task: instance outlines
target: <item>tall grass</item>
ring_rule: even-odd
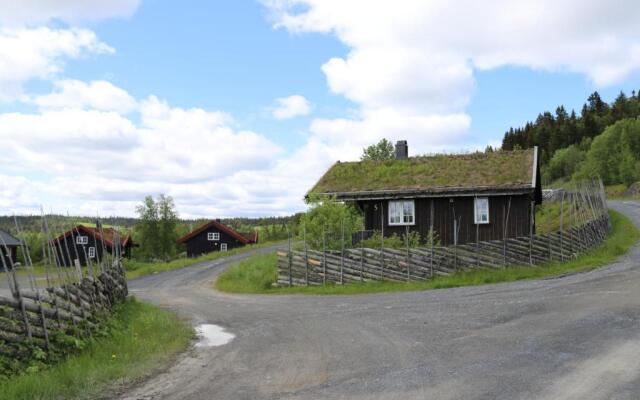
[[[86,348],[62,362],[47,369],[28,373],[0,382],[0,399],[13,400],[95,399],[104,397],[115,385],[122,385],[143,377],[169,361],[180,351],[186,348],[193,336],[193,329],[182,322],[173,314],[148,304],[131,299],[120,306],[110,320],[107,336],[91,340]]]
[[[357,294],[398,291],[409,291],[446,288],[533,279],[587,271],[608,264],[622,255],[640,239],[640,232],[628,218],[618,212],[610,210],[612,230],[607,239],[598,247],[568,262],[553,262],[539,266],[514,266],[498,269],[461,272],[427,281],[402,283],[388,282],[374,282],[337,285],[298,287],[272,287],[277,271],[277,259],[275,254],[258,255],[243,261],[231,268],[221,275],[215,285],[218,290],[236,293],[287,294],[297,293],[319,295],[342,294]]]

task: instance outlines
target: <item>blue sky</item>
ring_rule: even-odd
[[[562,104],[577,111],[595,89],[609,102],[621,91],[640,90],[640,37],[634,28],[638,5],[630,1],[620,5],[626,12],[610,12],[594,0],[553,8],[554,2],[523,2],[517,7],[504,7],[503,0],[490,1],[480,8],[467,5],[468,19],[456,6],[440,0],[384,3],[297,0],[165,2],[156,0],[70,1],[66,5],[44,0],[38,4],[24,3],[0,18],[0,61],[6,62],[0,78],[0,137],[7,143],[0,164],[0,214],[33,212],[42,203],[60,212],[133,215],[136,204],[147,194],[167,193],[174,197],[182,216],[285,215],[305,208],[301,197],[333,161],[356,159],[363,146],[383,138],[408,139],[411,153],[466,151],[499,143],[506,129],[534,120],[538,113]],[[92,159],[89,167],[78,159]]]

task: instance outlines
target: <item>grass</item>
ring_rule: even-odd
[[[629,188],[629,186],[624,184],[620,184],[616,185],[610,185],[605,187],[605,191],[608,199],[613,200],[640,200],[640,195],[632,196],[626,195],[625,193]]]
[[[262,243],[246,246],[230,250],[226,252],[212,252],[196,258],[182,258],[166,262],[146,262],[130,259],[126,259],[124,263],[128,279],[134,279],[143,276],[182,268],[191,265],[205,261],[209,261],[221,258],[243,253],[257,249],[271,246],[280,242],[266,242]]]
[[[310,192],[317,194],[367,190],[416,189],[438,187],[464,187],[481,185],[492,186],[522,184],[531,183],[531,167],[533,160],[533,153],[530,149],[510,152],[479,153],[459,155],[437,155],[425,157],[412,157],[406,160],[350,162],[340,162],[333,165]],[[396,178],[402,176],[401,180]]]
[[[277,272],[275,254],[258,255],[245,260],[234,266],[221,275],[215,284],[216,289],[226,292],[237,293],[272,294],[293,294],[332,295],[425,290],[487,284],[557,276],[569,273],[585,272],[610,263],[622,255],[640,239],[640,232],[627,217],[611,209],[612,231],[607,239],[598,247],[569,262],[554,262],[537,267],[515,266],[497,270],[481,270],[457,273],[449,276],[438,277],[430,281],[402,283],[388,282],[373,282],[344,285],[311,286],[307,287],[271,287]]]
[[[560,230],[562,224],[565,229],[576,224],[580,217],[572,205],[568,200],[563,203],[559,202],[544,203],[536,208],[536,232],[542,234]],[[563,215],[561,219],[561,214]]]
[[[7,400],[86,399],[101,397],[118,386],[132,382],[150,374],[160,366],[165,365],[179,352],[185,349],[193,337],[193,329],[182,322],[173,314],[151,305],[131,299],[119,307],[111,318],[109,332],[107,336],[92,340],[80,353],[71,356],[60,363],[42,370],[13,377],[0,383],[0,398]]]

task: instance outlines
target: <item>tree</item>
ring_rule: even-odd
[[[392,143],[386,139],[382,138],[377,144],[371,145],[363,149],[363,153],[361,157],[361,161],[386,161],[395,159],[394,151],[394,147]]]
[[[170,258],[175,256],[177,248],[176,247],[176,242],[178,238],[176,229],[178,224],[178,215],[172,197],[162,194],[158,197],[157,204],[159,220],[158,232],[160,247],[161,245],[160,254],[165,258]]]
[[[299,234],[305,236],[309,248],[314,249],[322,249],[325,244],[326,248],[336,250],[341,248],[344,238],[344,247],[351,247],[352,241],[352,234],[362,229],[363,223],[362,218],[354,206],[336,201],[332,198],[328,197],[314,197],[309,200],[311,207],[300,219]]]
[[[585,152],[581,151],[576,145],[572,145],[566,148],[557,150],[554,154],[549,163],[544,169],[544,177],[550,182],[563,178],[570,179],[572,175],[576,172],[585,158]]]
[[[178,217],[173,200],[170,196],[166,196],[161,193],[156,200],[151,196],[146,196],[142,204],[136,208],[140,220],[136,226],[137,239],[140,243],[140,252],[142,256],[149,259],[156,258],[167,260],[176,255],[176,246]]]
[[[600,135],[593,140],[585,161],[576,176],[579,179],[600,176],[605,184],[630,184],[640,180],[640,119],[624,119],[609,127]]]

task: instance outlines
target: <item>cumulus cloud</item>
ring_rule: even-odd
[[[640,4],[633,0],[620,0],[613,5],[594,0],[588,1],[569,0],[559,4],[552,0],[516,2],[501,0],[480,3],[469,0],[460,2],[408,0],[393,3],[385,2],[351,1],[347,4],[338,0],[271,0],[266,3],[275,13],[278,25],[295,32],[331,32],[352,49],[345,59],[337,58],[324,65],[332,88],[361,102],[360,93],[367,93],[366,85],[375,85],[371,98],[393,97],[394,91],[404,88],[404,94],[410,97],[413,89],[422,94],[420,98],[437,96],[443,87],[456,87],[470,77],[471,68],[489,69],[507,65],[517,65],[554,71],[565,70],[584,74],[601,86],[616,83],[640,68],[640,31],[636,30]],[[422,87],[424,80],[441,83],[440,87]],[[345,87],[340,84],[346,76],[356,81]],[[372,75],[391,83],[371,81]]]
[[[640,13],[640,1],[622,0],[614,4],[592,0],[571,0],[560,3],[551,0],[516,2],[505,0],[482,2],[467,0],[453,2],[442,0],[402,0],[398,2],[387,2],[324,0],[264,0],[274,19],[274,26],[296,33],[314,32],[333,35],[350,49],[346,55],[329,59],[322,66],[330,90],[356,103],[359,108],[356,116],[348,119],[315,120],[310,128],[320,137],[335,136],[346,138],[349,133],[371,138],[383,135],[410,138],[418,151],[432,151],[442,147],[458,148],[470,139],[464,131],[470,120],[465,111],[474,90],[474,71],[510,66],[519,66],[534,69],[580,73],[599,87],[618,83],[640,69],[640,32],[637,28],[637,17]]]
[[[93,21],[107,18],[131,16],[139,6],[140,0],[111,0],[107,1],[95,0],[22,0],[18,1],[0,0],[0,8],[2,12],[0,16],[0,23],[7,25],[19,25],[43,23],[54,19],[75,23],[82,21]]]
[[[306,115],[311,111],[311,103],[304,97],[300,95],[292,95],[290,96],[276,99],[276,105],[273,109],[272,113],[273,117],[279,120],[283,120]]]
[[[102,80],[98,81],[85,82],[77,80],[65,79],[54,82],[55,91],[49,94],[36,96],[31,102],[42,109],[56,109],[69,108],[92,109],[104,111],[115,111],[121,113],[127,113],[136,109],[137,105],[136,100],[124,90],[107,81]]]
[[[136,106],[130,118],[108,106],[94,107],[104,103],[86,100],[101,98],[102,85],[72,83],[82,88],[81,101],[42,96],[40,100],[53,98],[55,106],[31,113],[17,112],[0,114],[0,173],[11,173],[0,180],[16,188],[0,191],[0,206],[21,209],[34,206],[28,199],[47,199],[47,204],[62,212],[73,206],[73,211],[94,214],[98,210],[117,210],[118,214],[132,214],[136,203],[148,194],[166,193],[174,196],[179,205],[185,204],[185,216],[228,215],[236,215],[251,211],[237,208],[238,202],[245,202],[256,214],[271,209],[275,214],[290,206],[292,197],[300,204],[302,195],[291,196],[282,180],[279,192],[265,197],[267,181],[273,182],[272,174],[283,154],[283,150],[264,136],[251,131],[235,129],[233,118],[226,113],[195,108],[186,109],[172,106],[154,96],[135,101],[124,89],[109,85],[109,90],[131,99]],[[19,175],[40,176],[41,180],[27,181],[22,178],[5,178]],[[235,180],[253,181],[244,188]]]
[[[84,29],[55,29],[44,27],[34,29],[18,28],[0,28],[0,101],[7,101],[19,99],[24,96],[22,88],[23,84],[33,79],[49,79],[62,71],[64,66],[64,58],[78,58],[90,54],[113,53],[114,49],[99,40],[94,32]]]

